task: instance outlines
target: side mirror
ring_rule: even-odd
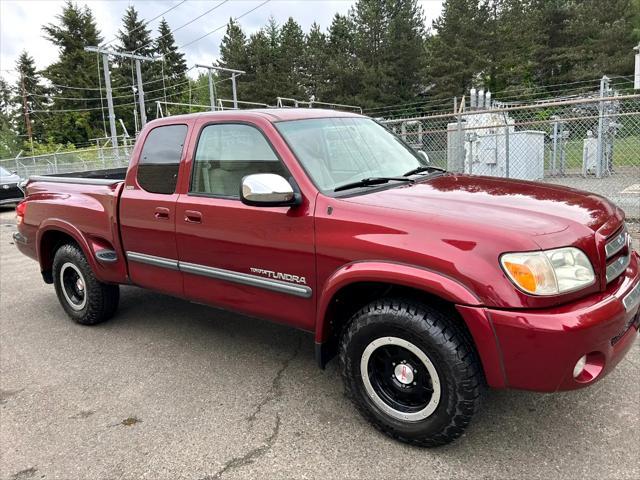
[[[262,174],[254,174],[246,176],[242,180],[240,191],[240,197],[242,202],[247,205],[268,207],[279,206],[292,206],[298,204],[299,198],[288,181],[280,175],[268,173]]]
[[[418,156],[420,156],[428,165],[430,162],[430,160],[427,154],[427,153],[422,150],[418,150],[417,152]]]

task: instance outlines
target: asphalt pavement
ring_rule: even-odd
[[[431,450],[405,446],[380,434],[363,420],[345,397],[335,360],[322,372],[313,362],[313,336],[277,325],[236,315],[132,287],[123,288],[119,312],[111,321],[95,327],[83,327],[69,320],[59,305],[52,286],[43,283],[36,263],[18,253],[10,237],[15,228],[13,210],[0,210],[0,479],[166,479],[377,478],[640,479],[640,341],[614,372],[590,388],[556,395],[513,391],[488,391],[478,414],[464,436],[451,445]]]

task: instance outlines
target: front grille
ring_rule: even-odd
[[[614,255],[620,251],[624,247],[626,243],[627,235],[626,229],[623,228],[622,231],[606,244],[605,249],[607,259],[611,258]]]
[[[607,284],[613,280],[623,273],[629,265],[630,261],[630,255],[628,252],[627,254],[619,257],[611,263],[607,265],[606,270],[606,276]]]
[[[623,273],[629,265],[631,259],[628,234],[626,228],[624,227],[605,244],[605,252],[607,261],[606,272],[606,279],[607,283],[611,282]]]

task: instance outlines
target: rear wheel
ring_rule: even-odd
[[[377,428],[388,435],[405,442],[428,447],[446,444],[462,435],[478,405],[484,380],[476,353],[466,333],[455,320],[429,306],[403,299],[383,299],[372,303],[355,314],[342,337],[340,355],[343,377],[347,393],[361,413]]]
[[[74,244],[65,244],[56,251],[53,263],[53,279],[57,296],[62,306],[68,315],[78,323],[85,325],[93,325],[109,319],[116,311],[119,301],[119,286],[106,284],[97,280],[85,256],[78,246]]]

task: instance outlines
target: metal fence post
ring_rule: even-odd
[[[506,178],[510,178],[510,145],[509,126],[508,123],[505,127],[505,176]]]
[[[604,109],[604,100],[609,79],[606,75],[602,77],[600,84],[600,99],[598,110],[598,123],[597,142],[596,165],[596,177],[601,178],[603,173],[604,155],[603,133],[604,131]]]
[[[462,114],[458,111],[457,118],[457,126],[458,148],[458,153],[457,158],[455,164],[455,171],[464,173],[465,169],[466,160],[464,140],[462,124]]]

